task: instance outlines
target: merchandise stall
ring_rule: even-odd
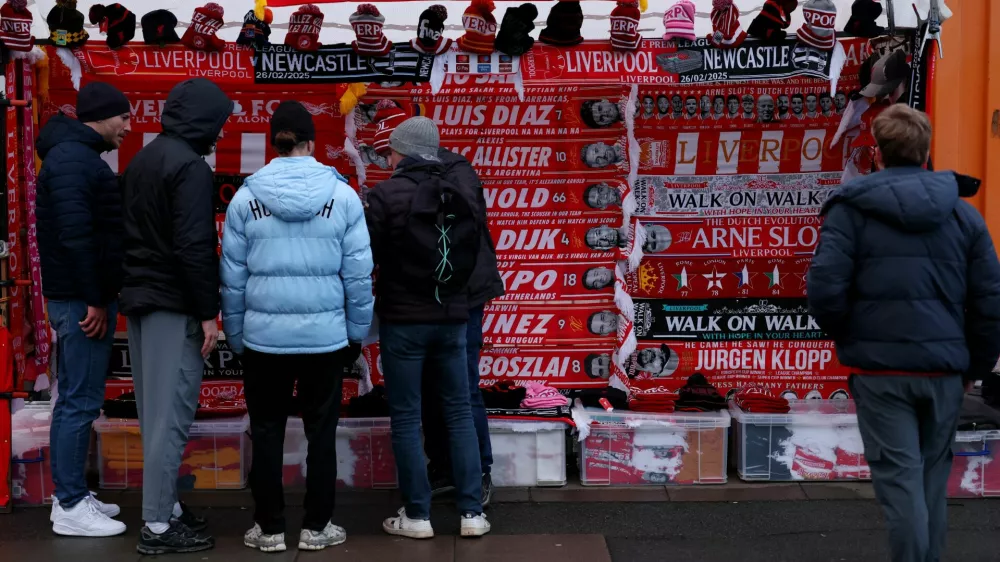
[[[513,2],[442,2],[379,2],[369,5],[331,1],[165,2],[147,13],[134,6],[37,1],[23,14],[9,1],[37,41],[14,48],[5,70],[7,99],[33,101],[29,107],[6,109],[9,279],[30,279],[30,290],[11,286],[8,313],[18,388],[44,388],[50,349],[41,296],[34,223],[34,131],[59,111],[73,116],[77,90],[90,81],[107,81],[125,92],[132,104],[131,135],[104,159],[117,174],[160,132],[160,113],[171,86],[189,77],[211,78],[236,104],[215,152],[206,159],[215,173],[214,196],[220,240],[227,205],[244,180],[275,156],[268,142],[269,115],[282,100],[293,98],[305,104],[317,124],[317,159],[344,174],[362,199],[392,172],[372,148],[377,122],[388,116],[428,116],[439,125],[443,146],[468,158],[481,177],[506,295],[486,306],[480,380],[506,449],[525,449],[536,469],[511,469],[510,482],[562,485],[567,479],[547,457],[566,442],[548,438],[555,422],[577,426],[590,483],[724,483],[730,422],[726,401],[748,388],[781,399],[847,399],[846,371],[837,361],[833,344],[807,314],[805,277],[818,239],[821,204],[844,179],[871,171],[870,108],[901,100],[926,110],[936,50],[924,20],[951,16],[942,1],[918,0],[919,19],[909,2],[835,0],[698,2],[538,2],[536,14]],[[344,409],[351,417],[343,452],[370,465],[350,472],[373,486],[392,486],[395,475],[386,473],[386,426],[365,421],[385,416],[378,342],[366,346],[344,391]],[[241,363],[223,339],[205,364],[202,409],[224,409],[242,401]],[[113,401],[132,391],[127,335],[120,318],[106,397]],[[660,468],[620,479],[592,475],[617,469],[598,463],[621,445]],[[135,432],[131,425],[102,420],[102,448],[122,443],[108,455],[119,481],[135,473],[119,456],[136,446],[114,432]],[[541,384],[568,396],[566,408],[533,409],[509,398],[515,386],[528,405]],[[714,461],[710,468],[659,461],[677,447],[696,456],[710,446]],[[299,480],[299,426],[292,424],[286,449],[287,481]],[[243,474],[245,440],[236,439],[227,468]],[[707,407],[690,396],[707,388],[722,400]],[[625,406],[611,415],[609,398],[623,397]],[[23,29],[11,23],[3,37]],[[855,3],[882,14],[858,12]]]

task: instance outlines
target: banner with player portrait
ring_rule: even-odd
[[[483,322],[483,343],[497,347],[510,346],[523,347],[608,344],[608,350],[614,344],[619,322],[619,315],[614,303],[610,302],[581,305],[550,305],[509,303],[491,303],[486,306]]]
[[[544,303],[556,301],[593,302],[603,302],[613,299],[615,294],[615,261],[591,262],[573,260],[565,262],[540,262],[498,261],[498,268],[505,287],[505,295],[491,302],[535,302]]]
[[[624,360],[624,370],[612,363],[612,376],[627,378],[629,387],[642,388],[661,386],[678,390],[692,374],[701,373],[724,394],[745,387],[759,387],[778,395],[792,390],[799,398],[831,398],[838,391],[846,389],[846,380],[849,370],[837,361],[834,343],[826,340],[812,341],[744,341],[713,342],[703,341],[680,343],[639,342],[636,352]]]
[[[489,226],[498,258],[503,261],[548,262],[588,261],[607,262],[628,258],[632,249],[632,229],[620,227],[620,218],[598,216],[594,217],[585,217],[570,219],[547,218],[530,220],[518,219],[506,219],[490,220]],[[646,242],[650,251],[659,249],[659,241]]]
[[[617,223],[621,223],[623,197],[630,191],[624,178],[598,181],[574,176],[566,176],[558,178],[526,180],[516,179],[482,179],[483,191],[489,217],[493,219],[533,219],[549,217],[572,218],[584,216],[598,215],[618,217]]]
[[[806,299],[775,298],[771,299],[648,300],[637,300],[634,304],[634,321],[637,340],[642,341],[697,341],[768,340],[818,340],[827,338],[808,312]]]
[[[840,173],[825,173],[749,175],[670,176],[640,176],[633,190],[637,205],[636,216],[710,217],[818,215],[825,201],[840,186]]]
[[[626,292],[634,298],[682,298],[686,299],[800,297],[806,296],[807,274],[812,257],[789,258],[681,259],[654,257],[644,259],[636,271],[625,275]]]
[[[408,116],[424,116],[430,118],[438,125],[440,136],[445,142],[451,138],[504,137],[510,139],[525,138],[529,139],[543,136],[558,138],[586,136],[601,139],[616,139],[624,133],[626,126],[626,109],[630,92],[622,85],[573,88],[570,92],[547,94],[526,93],[522,99],[514,93],[507,94],[449,95],[404,96],[400,98],[374,98],[368,95],[355,111],[360,120],[357,138],[371,145],[376,129],[374,122],[379,102],[389,99]]]
[[[541,382],[556,388],[607,387],[610,370],[611,352],[610,346],[543,347],[494,346],[485,348],[480,355],[479,365],[480,385],[485,388],[504,381],[522,385],[532,382]]]
[[[722,258],[745,258],[804,257],[813,255],[818,240],[822,218],[818,216],[741,216],[718,218],[642,218],[641,222],[647,232],[658,232],[670,242],[658,253],[656,257],[707,259]],[[643,201],[644,209],[650,210],[647,196]],[[650,190],[647,183],[643,187],[647,194]]]

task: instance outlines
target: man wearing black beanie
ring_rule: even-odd
[[[79,91],[75,119],[62,113],[51,118],[38,134],[37,149],[43,161],[37,188],[37,232],[43,282],[43,293],[48,302],[48,316],[57,336],[59,395],[53,411],[51,430],[51,465],[55,491],[52,513],[53,531],[58,535],[99,537],[123,534],[127,526],[111,518],[119,514],[118,506],[97,501],[86,488],[85,467],[92,423],[100,413],[116,324],[117,297],[122,285],[123,234],[121,200],[117,178],[100,154],[117,149],[130,131],[130,102],[119,90],[102,82],[90,82]]]

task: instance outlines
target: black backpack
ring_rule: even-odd
[[[476,212],[476,204],[454,184],[442,176],[440,168],[428,168],[429,177],[421,178],[412,200],[407,218],[406,233],[402,241],[401,269],[408,281],[414,282],[413,290],[421,295],[431,294],[438,303],[445,305],[452,296],[465,293],[478,259],[483,226]]]

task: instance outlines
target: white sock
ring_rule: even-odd
[[[146,522],[146,527],[152,532],[157,535],[162,534],[167,531],[170,527],[168,523],[162,523]]]
[[[175,502],[173,509],[172,516],[176,518],[180,517],[183,513],[181,506],[179,502]]]

